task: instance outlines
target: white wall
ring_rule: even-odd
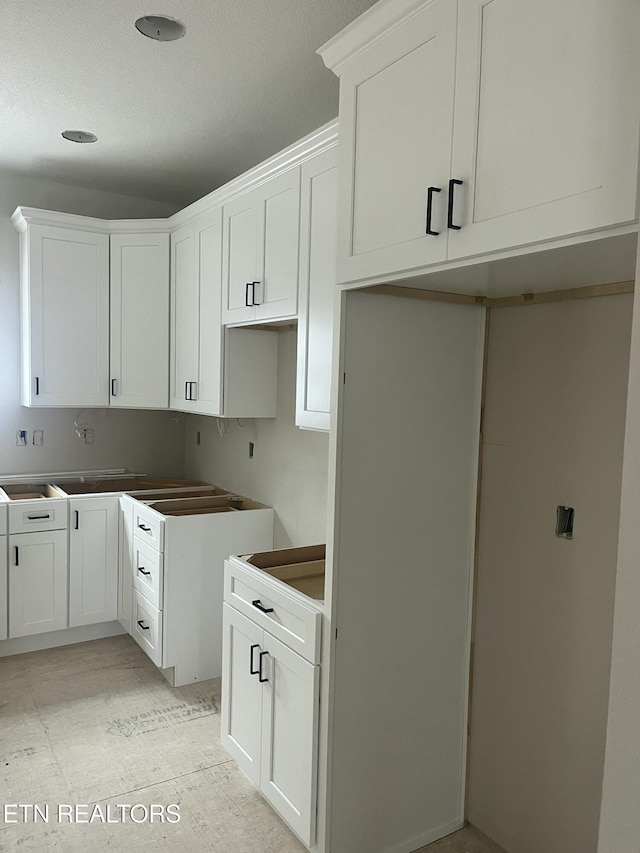
[[[289,330],[277,333],[279,338],[277,418],[273,419],[257,419],[231,423],[231,431],[226,436],[220,436],[215,418],[189,416],[186,429],[186,477],[204,479],[276,507],[274,542],[276,548],[326,542],[328,462],[328,434],[303,430],[294,426],[296,355],[296,331]],[[249,459],[249,441],[254,443],[254,459]],[[197,430],[201,438],[200,446],[195,445]]]
[[[29,206],[103,218],[166,217],[176,210],[170,205],[60,184],[6,172],[0,174],[0,474],[9,474],[72,469],[124,467],[154,474],[182,475],[184,459],[184,424],[173,422],[170,413],[105,410],[85,410],[82,420],[95,429],[95,444],[86,446],[75,434],[73,422],[80,410],[72,409],[31,409],[20,406],[19,374],[20,354],[19,327],[19,240],[9,218],[18,205]],[[33,430],[44,429],[44,446],[16,447],[15,434],[17,429],[27,429],[31,441]]]
[[[596,853],[606,730],[630,335],[633,297],[629,294],[491,311],[485,410],[468,801],[468,820],[511,853]],[[575,507],[575,537],[570,541],[555,536],[555,512],[558,504]]]

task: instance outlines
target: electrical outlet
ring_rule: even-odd
[[[27,444],[27,440],[28,434],[26,430],[16,430],[16,446],[24,446]]]
[[[44,442],[44,430],[34,430],[33,435],[33,446],[42,446]]]

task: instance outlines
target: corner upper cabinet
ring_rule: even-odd
[[[346,282],[404,273],[448,261],[568,238],[575,242],[591,231],[621,226],[631,229],[636,217],[640,101],[634,81],[638,79],[640,10],[635,0],[568,0],[564,2],[516,0],[381,0],[320,50],[326,64],[340,76],[340,167],[343,178],[339,198],[338,281]]]
[[[301,170],[301,193],[299,299],[297,341],[296,425],[303,428],[329,431],[330,411],[334,298],[336,278],[337,150],[336,145],[303,163]]]
[[[223,295],[222,320],[225,325],[247,323],[295,317],[297,310],[300,191],[300,167],[295,167],[281,173],[226,203],[223,212]]]
[[[90,230],[91,220],[87,220],[87,230],[66,225],[67,220],[77,226],[81,218],[18,207],[11,220],[20,233],[21,277],[22,385],[21,403],[26,406],[61,407],[109,406],[109,235]]]
[[[113,233],[110,238],[110,257],[111,303],[110,406],[119,408],[164,409],[168,408],[169,388],[169,233]]]

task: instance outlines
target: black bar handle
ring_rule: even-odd
[[[252,292],[251,302],[249,299],[249,288],[251,287],[253,291],[253,284],[248,282],[247,282],[245,286],[246,290],[245,291],[245,303],[246,307],[252,307],[253,303],[253,294]]]
[[[137,624],[139,625],[142,630],[150,630],[150,626],[145,626],[142,620],[137,620]]]
[[[255,291],[256,285],[258,285],[261,283],[258,281],[254,281],[250,284],[252,284],[252,305],[257,306],[255,305],[260,305],[261,303],[255,301]]]
[[[39,377],[36,376],[35,379],[35,395],[39,395]]]
[[[15,548],[15,565],[18,566],[19,566],[19,548],[18,546],[14,546]]]
[[[254,649],[259,648],[259,644],[252,644],[250,647],[250,674],[255,675],[259,674],[259,669],[254,669]]]
[[[438,236],[440,232],[433,230],[431,226],[433,199],[434,192],[441,193],[441,187],[430,186],[427,190],[426,224],[426,234],[436,236]]]
[[[151,528],[142,524],[138,524],[138,528],[142,530],[147,533],[149,533],[151,532]]]
[[[270,613],[274,611],[274,608],[266,608],[261,603],[260,599],[255,599],[257,600],[252,600],[252,605],[264,613]]]
[[[75,530],[78,530],[79,528],[79,511],[76,510],[75,513],[75,522],[74,526]]]
[[[447,228],[454,230],[461,230],[461,226],[455,225],[453,222],[454,194],[455,186],[464,184],[462,180],[454,179],[450,179],[449,182],[448,207],[447,222]]]
[[[137,567],[137,571],[141,573],[146,576],[147,576],[151,575],[151,571],[147,571],[144,567]]]
[[[197,399],[194,395],[195,391],[194,392],[194,387],[197,383],[194,381],[190,382],[189,383],[189,400],[194,401]]]
[[[116,379],[112,379],[111,382],[111,396],[116,396]]]
[[[189,400],[189,396],[188,392],[189,386],[189,382],[185,382],[185,400]]]
[[[266,651],[261,651],[259,657],[259,682],[263,683],[268,681],[268,678],[264,677],[263,679],[262,667],[263,657],[269,653]]]
[[[30,520],[45,520],[50,518],[51,517],[49,513],[45,514],[39,515],[29,515],[26,517]]]

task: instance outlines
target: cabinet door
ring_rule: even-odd
[[[171,234],[171,331],[170,336],[171,350],[170,373],[170,408],[186,411],[192,411],[191,390],[198,377],[199,313],[194,230],[192,226],[186,226]]]
[[[297,343],[296,425],[305,428],[329,430],[332,359],[332,341],[334,294],[336,290],[336,237],[337,151],[332,148],[302,165],[301,205],[298,336]]]
[[[256,306],[255,315],[256,320],[276,319],[295,315],[297,310],[300,191],[300,168],[294,168],[267,182],[256,191],[259,206],[257,255],[258,261],[258,284],[254,285],[253,301]]]
[[[67,628],[67,530],[55,530],[9,536],[9,637],[13,638]]]
[[[133,507],[128,498],[124,497],[119,499],[120,507],[119,538],[118,590],[117,619],[130,635],[132,631],[133,564]]]
[[[169,234],[117,234],[110,237],[111,272],[111,369],[110,406],[118,407],[162,409],[168,407],[169,371]]]
[[[639,106],[638,96],[640,8],[635,0],[566,0],[560,4],[552,0],[460,0],[452,177],[465,181],[456,191],[455,218],[462,230],[449,233],[449,258],[455,258],[532,243],[633,221],[636,217]]]
[[[8,583],[7,574],[7,536],[0,536],[0,640],[6,639],[8,635],[7,616],[7,587]]]
[[[192,410],[200,414],[215,415],[222,415],[223,337],[221,312],[222,306],[222,212],[219,208],[198,221],[195,226],[199,297],[198,309],[199,313],[199,339],[197,384],[191,388],[191,395],[194,399]]]
[[[223,604],[223,633],[221,735],[221,743],[236,760],[243,771],[256,787],[260,787],[261,729],[263,684],[259,680],[259,665],[263,633],[262,629],[227,604]]]
[[[107,235],[47,226],[28,225],[28,278],[22,282],[23,329],[26,335],[22,345],[28,348],[29,369],[24,371],[22,404],[33,406],[71,406],[76,407],[107,406],[109,402],[109,239]]]
[[[259,201],[255,191],[246,193],[225,205],[223,212],[223,298],[222,319],[225,324],[241,323],[253,320],[255,315],[254,298],[257,262],[258,218]]]
[[[69,563],[69,627],[116,620],[117,615],[118,551],[118,497],[91,498],[70,500]]]
[[[343,69],[340,85],[340,168],[338,276],[340,281],[353,281],[445,260],[447,248],[446,199],[450,171],[455,68],[456,2],[438,0],[419,10],[360,53]],[[426,234],[426,208],[429,187],[437,188],[432,193],[431,229],[439,235]]]
[[[319,685],[319,666],[312,665],[265,631],[264,635],[263,650],[268,653],[263,660],[264,690],[262,721],[262,736],[260,789],[265,797],[307,845],[313,844],[315,835]]]

